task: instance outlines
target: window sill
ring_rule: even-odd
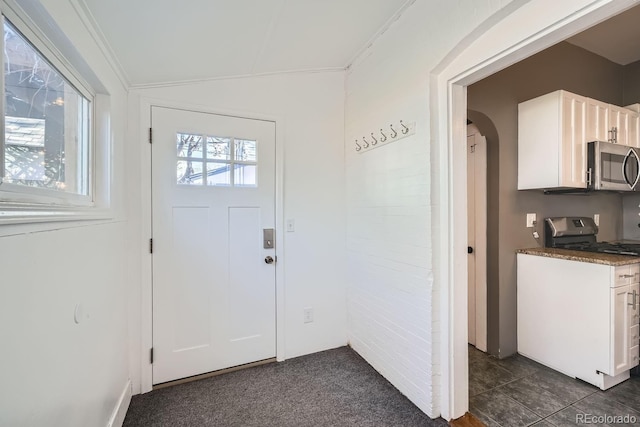
[[[46,223],[78,221],[113,220],[113,214],[111,210],[107,209],[88,208],[84,209],[80,208],[72,209],[61,209],[51,208],[47,209],[27,208],[20,209],[3,207],[0,203],[0,226],[5,225],[11,225],[41,223]]]

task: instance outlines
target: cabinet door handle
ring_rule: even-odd
[[[628,293],[628,295],[632,295],[632,299],[633,301],[632,303],[628,303],[629,306],[630,304],[633,308],[633,310],[636,310],[637,308],[637,300],[638,294],[636,290],[634,289],[632,293]]]
[[[620,277],[618,278],[633,278],[636,276],[634,275],[626,274],[622,274],[618,276]]]

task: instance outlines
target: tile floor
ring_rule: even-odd
[[[571,378],[519,355],[500,360],[469,346],[469,396],[470,412],[490,427],[497,426],[523,426],[534,425],[538,427],[580,425],[581,417],[586,420],[586,415],[635,416],[635,424],[616,423],[616,426],[625,425],[640,426],[640,377],[636,376],[604,392],[584,382]]]

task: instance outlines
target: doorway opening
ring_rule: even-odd
[[[544,0],[533,0],[526,2],[516,2],[478,28],[462,43],[457,52],[434,70],[431,85],[432,128],[435,154],[434,193],[438,207],[434,219],[439,223],[435,235],[438,254],[435,261],[438,282],[442,284],[441,301],[445,313],[441,322],[442,397],[441,414],[446,419],[458,418],[468,411],[468,377],[467,290],[468,282],[466,260],[459,255],[467,250],[467,181],[466,164],[454,160],[466,157],[466,151],[467,87],[472,84],[598,23],[622,12],[637,4],[632,1],[611,2],[606,0],[563,3],[551,9]]]

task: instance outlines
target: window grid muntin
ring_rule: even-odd
[[[203,142],[202,149],[202,157],[184,156],[177,155],[177,161],[194,162],[202,163],[202,182],[197,184],[180,183],[176,175],[176,184],[196,187],[200,186],[207,187],[227,187],[256,188],[258,185],[257,179],[258,159],[257,151],[258,141],[249,139],[230,136],[218,136],[201,133],[189,132],[177,132],[176,137],[176,143],[180,135],[200,136]],[[220,140],[228,140],[229,144],[228,153],[229,159],[209,158],[209,149],[208,151],[209,138]],[[255,166],[256,175],[255,178],[255,184],[236,184],[235,173],[236,175],[236,165],[242,165]],[[227,165],[225,173],[229,174],[229,184],[209,184],[209,165],[217,165]],[[236,160],[236,141],[251,142],[255,145],[254,154],[255,161]],[[178,149],[175,153],[179,154]]]

